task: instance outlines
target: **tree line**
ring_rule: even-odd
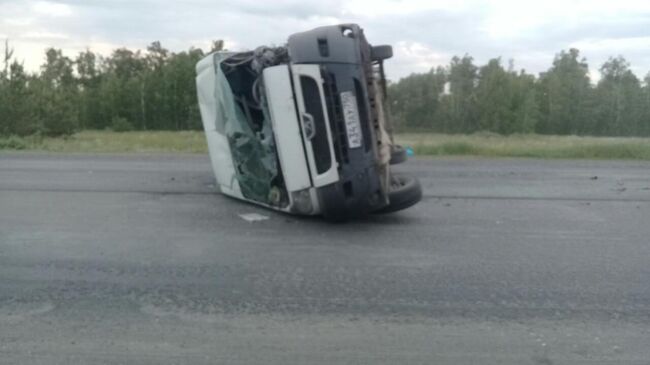
[[[142,130],[178,130],[201,129],[201,122],[197,101],[195,82],[195,65],[206,54],[202,49],[191,48],[187,51],[176,53],[167,50],[158,42],[154,42],[143,52],[122,48],[114,50],[110,56],[103,57],[89,50],[81,52],[73,59],[63,55],[61,50],[50,48],[45,51],[45,63],[40,67],[40,72],[30,73],[13,56],[13,52],[7,41],[4,48],[3,67],[0,71],[0,135],[15,135],[22,136],[38,134],[51,136],[66,135],[85,129]],[[223,49],[223,41],[214,41],[210,52]]]
[[[401,129],[424,130],[445,133],[471,133],[479,131],[488,131],[502,134],[523,133],[592,135],[601,136],[650,136],[650,72],[642,82],[630,69],[630,64],[622,56],[609,58],[599,69],[600,79],[594,84],[590,81],[588,64],[576,48],[557,53],[550,68],[536,77],[523,71],[515,71],[512,60],[506,68],[500,58],[491,59],[484,66],[476,66],[470,56],[454,57],[448,66],[435,68],[426,73],[409,75],[390,86],[391,110],[395,122]]]
[[[512,60],[506,68],[500,58],[493,59],[481,66],[476,65],[471,56],[454,57],[448,66],[435,68],[426,73],[410,75],[389,86],[390,109],[397,127],[402,130],[422,130],[445,133],[469,133],[487,131],[503,134],[524,133],[629,136],[650,136],[650,73],[642,83],[630,69],[630,64],[622,57],[611,58],[600,67],[601,78],[595,85],[590,81],[588,64],[576,48],[557,54],[550,68],[538,76],[515,70]],[[83,129],[144,130],[184,130],[201,128],[195,85],[195,64],[208,53],[196,48],[177,53],[167,50],[158,42],[154,42],[143,52],[119,48],[105,58],[87,49],[71,59],[54,48],[46,50],[44,63],[39,72],[29,73],[13,56],[10,46],[5,42],[0,79],[0,135],[67,135]],[[223,49],[223,41],[214,41],[210,52]]]

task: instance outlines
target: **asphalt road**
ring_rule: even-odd
[[[425,200],[410,210],[339,225],[276,213],[218,195],[206,156],[113,156],[14,154],[1,153],[0,158],[0,364],[576,364],[650,364],[650,163],[635,162],[456,159],[417,160],[400,167],[419,176],[425,189]],[[270,217],[266,221],[247,223],[239,214],[258,213]]]

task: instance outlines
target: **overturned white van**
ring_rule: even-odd
[[[219,188],[224,194],[285,212],[306,215],[321,215],[336,221],[372,213],[392,212],[412,206],[421,199],[422,193],[418,180],[410,176],[391,173],[391,164],[406,161],[405,151],[392,143],[392,133],[386,110],[386,83],[382,63],[393,55],[391,46],[372,46],[367,43],[362,29],[354,23],[323,27],[292,35],[285,47],[262,47],[250,52],[218,52],[207,56],[197,64],[197,85],[200,108],[213,168]]]

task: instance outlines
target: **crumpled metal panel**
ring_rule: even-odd
[[[235,102],[231,87],[219,64],[227,55],[221,56],[217,55],[216,80],[216,89],[215,94],[217,102],[217,112],[215,124],[216,130],[227,137],[230,148],[235,169],[235,176],[244,197],[266,204],[274,204],[272,194],[273,187],[272,183],[278,174],[277,154],[270,121],[266,116],[262,131],[257,133],[252,130],[243,111]]]

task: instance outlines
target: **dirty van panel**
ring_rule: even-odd
[[[360,215],[379,209],[386,205],[386,196],[381,181],[374,148],[375,140],[373,134],[370,107],[368,103],[368,93],[360,79],[363,74],[363,68],[358,64],[324,63],[321,70],[323,76],[325,96],[327,101],[327,110],[334,137],[334,144],[339,165],[340,181],[319,191],[323,214],[334,219]]]
[[[289,37],[288,48],[292,62],[297,63],[334,63],[359,64],[359,58],[358,37],[361,31],[357,25],[351,24],[342,24],[344,25],[320,27],[309,31],[297,33]]]
[[[288,47],[291,62],[320,65],[326,102],[326,108],[333,137],[333,145],[339,169],[339,180],[335,183],[321,188],[318,193],[323,215],[331,219],[344,219],[380,209],[388,204],[387,190],[382,182],[385,167],[378,157],[376,129],[377,120],[375,93],[369,88],[374,76],[365,69],[374,67],[369,62],[370,47],[361,28],[354,24],[344,24],[336,26],[328,26],[294,34],[289,38]]]

